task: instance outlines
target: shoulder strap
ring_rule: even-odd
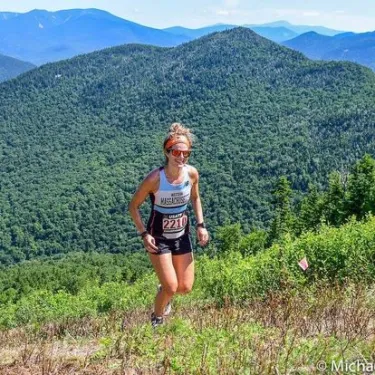
[[[187,165],[184,166],[185,171],[184,182],[188,180],[190,182],[189,170],[189,166]]]
[[[159,168],[159,180],[160,178],[159,186],[159,190],[161,190],[166,187],[167,181],[164,168],[163,166]]]

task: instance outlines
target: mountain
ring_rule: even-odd
[[[171,27],[163,29],[163,30],[167,32],[175,35],[179,35],[187,37],[191,39],[196,39],[214,32],[219,32],[231,29],[238,27],[237,25],[225,24],[218,24],[210,26],[209,26],[196,29],[185,28],[180,26]]]
[[[282,44],[288,47],[303,53],[308,57],[312,59],[321,59],[322,54],[326,53],[330,48],[330,42],[332,39],[332,37],[324,35],[319,34],[311,31],[290,40],[283,42]]]
[[[76,55],[126,43],[138,43],[162,46],[175,46],[190,39],[170,34],[164,31],[140,25],[115,16],[107,12],[95,9],[73,9],[54,12],[50,12],[43,10],[35,10],[22,14],[0,13],[0,53],[23,60],[29,61],[37,65],[72,57]]]
[[[220,24],[196,29],[191,29],[178,26],[164,29],[164,31],[171,33],[175,35],[179,35],[187,37],[191,39],[195,39],[214,32],[218,32],[227,30],[232,29],[239,26],[228,24]],[[257,26],[250,26],[248,27],[258,34],[268,39],[278,42],[284,41],[296,37],[298,34],[284,27],[265,27],[255,25]]]
[[[22,61],[6,56],[0,54],[0,82],[13,78],[19,75],[36,67],[36,66],[30,63]]]
[[[327,28],[322,26],[294,25],[286,21],[278,21],[274,22],[261,24],[247,24],[242,26],[249,28],[258,34],[266,38],[279,43],[296,37],[301,34],[312,31],[324,35],[331,36],[346,32]],[[219,24],[195,29],[186,28],[179,26],[171,27],[163,29],[163,30],[173,34],[185,36],[194,39],[209,34],[209,33],[222,31],[234,28],[239,26],[228,24]]]
[[[312,31],[323,35],[333,36],[342,33],[346,32],[345,31],[341,31],[328,28],[322,26],[302,25],[295,25],[290,23],[286,21],[275,21],[277,22],[266,23],[261,26],[266,27],[276,27],[274,28],[282,27],[286,28],[298,34],[301,34]],[[258,25],[245,25],[251,27],[256,26],[260,26]]]
[[[349,33],[341,34],[331,37],[318,34],[314,32],[308,32],[288,41],[282,43],[288,47],[301,52],[311,59],[332,60],[343,60],[355,62],[366,66],[375,71],[375,32],[359,33],[360,34]]]
[[[291,39],[299,35],[295,32],[285,27],[272,27],[258,26],[254,26],[252,27],[248,27],[251,29],[257,33],[257,34],[275,42],[279,43],[283,41]]]
[[[244,27],[213,34],[173,48],[165,48],[132,44],[111,48],[40,67],[0,85],[0,213],[0,263],[6,263],[80,250],[120,253],[141,249],[141,244],[126,208],[136,187],[148,172],[163,163],[162,142],[172,121],[181,121],[193,129],[197,137],[189,163],[199,168],[202,201],[207,225],[214,236],[217,227],[229,222],[240,222],[245,231],[266,225],[272,217],[272,190],[280,175],[287,176],[295,190],[306,191],[309,183],[326,184],[328,172],[338,169],[343,171],[364,153],[375,154],[374,105],[375,75],[368,69],[353,63],[310,61],[301,54],[270,41]],[[149,204],[140,211],[147,220]]]
[[[96,9],[71,9],[54,12],[50,12],[43,10],[34,10],[27,13],[20,13],[0,12],[0,53],[9,56],[38,65],[69,58],[77,55],[127,43],[136,43],[170,47],[178,45],[214,32],[222,31],[238,27],[235,25],[221,24],[195,29],[190,29],[177,26],[161,30],[144,26],[115,16],[107,12]],[[273,23],[258,25],[245,25],[260,35],[279,43],[293,38],[306,31],[314,31],[329,35],[336,35],[339,31],[317,26],[307,26],[293,25],[285,21],[279,21]]]

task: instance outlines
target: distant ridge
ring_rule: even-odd
[[[28,62],[22,61],[11,57],[5,56],[0,54],[0,82],[13,78],[19,75],[36,67],[36,66]]]
[[[54,12],[42,10],[35,10],[22,14],[0,13],[0,53],[31,62],[37,65],[72,57],[76,55],[127,43],[139,43],[170,47],[188,41],[189,38],[169,34],[164,31],[140,25],[115,16],[107,12],[95,9],[73,9]]]
[[[219,24],[211,26],[195,29],[191,29],[178,26],[164,29],[167,32],[188,37],[192,39],[198,38],[213,32],[218,32],[232,29],[238,27],[238,25],[224,24]],[[273,41],[278,42],[284,41],[293,38],[298,35],[297,33],[284,27],[264,27],[259,25],[249,26],[243,26],[251,29],[256,32],[256,33]]]
[[[293,31],[298,34],[301,34],[312,31],[324,35],[333,36],[342,33],[346,31],[342,31],[328,28],[323,26],[303,25],[296,25],[292,24],[287,21],[277,21],[263,24],[262,26],[267,27],[284,27]],[[260,25],[247,25],[249,27],[258,26]]]
[[[330,36],[339,34],[345,32],[320,26],[294,25],[286,21],[277,21],[263,24],[246,24],[241,26],[243,27],[250,28],[258,34],[276,42],[282,42],[294,38],[303,33],[311,31]],[[217,24],[209,26],[194,29],[177,26],[166,28],[163,30],[178,35],[183,35],[194,39],[213,32],[222,31],[238,27],[238,25],[226,24]]]
[[[283,45],[303,53],[309,58],[313,59],[330,60],[342,60],[354,62],[364,65],[375,71],[375,32],[359,33],[345,33],[336,35],[331,37],[318,34],[314,32],[308,32],[288,41],[283,42]]]
[[[70,9],[53,12],[37,9],[24,13],[0,12],[0,53],[9,56],[38,65],[73,57],[77,55],[123,44],[135,43],[165,47],[172,47],[206,35],[213,32],[223,31],[239,26],[228,24],[219,24],[196,29],[190,29],[178,26],[162,30],[138,24],[113,15],[108,12],[92,8],[94,9]],[[339,31],[319,26],[294,25],[284,21],[278,21],[273,23],[254,25],[244,25],[262,36],[279,43],[292,39],[307,31],[313,31],[323,34],[335,36]]]

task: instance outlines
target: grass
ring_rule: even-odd
[[[322,374],[315,366],[321,360],[329,367],[324,373],[338,373],[330,370],[332,360],[337,363],[341,360],[350,363],[356,360],[375,362],[375,296],[371,287],[351,283],[345,287],[315,286],[298,290],[284,290],[260,299],[238,305],[228,303],[219,309],[216,305],[187,299],[174,305],[174,312],[163,327],[153,330],[149,323],[149,311],[137,308],[125,316],[117,311],[100,318],[91,318],[46,324],[42,326],[33,325],[0,332],[0,373],[12,375],[35,374],[101,374],[105,375],[136,374],[313,374]]]

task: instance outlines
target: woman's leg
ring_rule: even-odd
[[[181,294],[185,294],[191,292],[194,281],[194,263],[193,252],[188,253],[179,255],[172,255],[172,261],[177,278],[178,287],[177,288],[177,293]]]
[[[163,316],[164,310],[166,306],[176,292],[178,287],[178,281],[177,276],[172,259],[172,255],[169,253],[156,255],[149,252],[149,257],[152,263],[158,278],[162,286],[161,291],[157,293],[155,300],[154,312],[156,316]]]

